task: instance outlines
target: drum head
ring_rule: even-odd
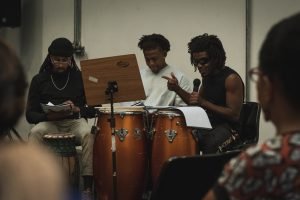
[[[49,133],[45,135],[44,134],[43,139],[44,143],[50,147],[54,152],[63,156],[72,156],[77,153],[76,152],[75,135],[70,133]]]
[[[114,112],[115,113],[124,113],[128,114],[137,113],[145,112],[144,107],[145,106],[115,106],[114,108],[113,106]],[[109,106],[105,107],[97,107],[97,108],[100,112],[101,113],[111,113],[111,107]]]

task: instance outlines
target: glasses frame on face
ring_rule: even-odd
[[[70,62],[71,58],[72,57],[62,57],[50,56],[51,62],[54,64],[61,64],[59,63],[64,64],[68,64]]]
[[[193,63],[194,68],[195,66],[195,73],[197,71],[197,67],[198,69],[200,64],[200,66],[204,66],[208,64],[209,64],[210,60],[210,58],[206,57],[202,58],[198,60],[195,60],[194,58]]]
[[[257,83],[260,77],[264,75],[264,73],[258,68],[260,67],[254,67],[256,68],[252,68],[248,71],[248,75],[250,79],[250,80],[256,83]]]
[[[198,67],[199,65],[199,64],[203,66],[204,65],[208,64],[210,62],[210,58],[206,57],[202,58],[198,60],[193,60],[193,66]]]

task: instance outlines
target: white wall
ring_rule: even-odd
[[[79,65],[80,59],[88,59],[118,55],[132,53],[136,54],[140,67],[145,65],[142,53],[137,46],[139,38],[144,34],[161,33],[169,39],[171,44],[171,50],[168,55],[167,62],[172,65],[177,66],[189,76],[192,80],[200,75],[194,71],[189,62],[189,56],[187,52],[187,44],[192,37],[205,32],[218,35],[222,41],[227,54],[227,65],[232,67],[238,71],[244,80],[246,75],[245,64],[245,42],[246,38],[245,15],[246,0],[158,0],[149,1],[143,0],[87,0],[82,2],[82,36],[81,41],[86,50],[86,57],[77,59]],[[5,29],[0,32],[1,36],[11,41],[20,54],[25,66],[29,81],[38,70],[47,53],[47,49],[51,41],[57,37],[68,37],[72,42],[74,38],[74,0],[23,0],[22,27],[11,30]],[[294,0],[252,0],[251,58],[251,66],[256,66],[258,50],[267,30],[275,21],[296,11],[300,6],[300,1]],[[262,116],[261,125],[261,140],[272,135],[264,134],[274,132],[274,128],[264,122]],[[23,117],[20,121],[17,130],[26,137],[31,127]],[[251,84],[251,100],[256,100],[254,86]]]
[[[253,0],[252,7],[252,14],[251,21],[252,19],[251,44],[251,66],[254,67],[258,66],[258,53],[263,40],[271,26],[283,18],[300,11],[300,1],[296,0]],[[260,126],[260,143],[266,139],[274,136],[275,128],[270,122],[266,122],[263,115],[261,115]],[[255,85],[251,82],[251,87],[250,94],[252,100],[257,100],[256,96],[256,92]]]

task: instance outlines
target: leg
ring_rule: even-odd
[[[85,119],[81,118],[82,119],[70,120],[70,129],[69,131],[75,135],[79,140],[81,145],[82,145],[82,168],[81,173],[83,177],[84,185],[84,190],[92,190],[93,178],[93,153],[94,135],[90,133],[91,131],[91,127],[90,127]]]
[[[58,132],[58,129],[56,125],[52,122],[41,122],[37,124],[31,129],[31,130],[28,136],[29,143],[30,142],[34,142],[41,143],[43,140],[43,136],[48,133],[53,132]]]
[[[227,126],[229,125],[223,124],[225,125],[221,125],[217,126],[211,130],[199,130],[197,131],[197,135],[199,143],[199,147],[201,151],[205,154],[213,153],[217,153],[219,150],[219,146],[225,142],[226,140],[232,136],[231,129]]]

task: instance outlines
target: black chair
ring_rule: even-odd
[[[173,157],[164,163],[163,167],[161,171],[158,179],[158,183],[154,189],[151,196],[151,200],[166,200],[173,199],[171,200],[188,199],[201,199],[215,183],[220,175],[222,171],[225,164],[232,158],[236,156],[242,151],[238,150],[222,153],[191,156]]]
[[[245,102],[243,105],[241,112],[240,119],[241,125],[241,129],[239,133],[240,141],[240,143],[233,148],[236,149],[242,149],[246,148],[251,145],[256,144],[258,143],[259,137],[259,125],[260,121],[261,107],[259,103],[255,102]]]

